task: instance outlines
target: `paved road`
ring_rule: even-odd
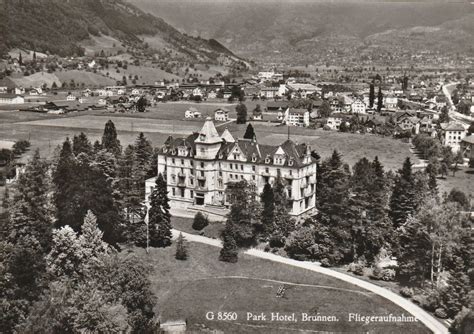
[[[338,272],[330,269],[321,267],[318,263],[301,261],[298,261],[255,249],[249,249],[243,253],[252,256],[309,270],[333,277],[365,289],[389,300],[413,315],[428,328],[436,334],[448,334],[448,329],[440,322],[428,313],[410,301],[384,288],[343,273]],[[222,247],[222,241],[201,236],[173,230],[173,237],[176,239],[180,232],[188,241],[197,242],[217,247]]]
[[[463,124],[469,126],[473,121],[474,123],[474,118],[466,115],[464,115],[456,111],[456,107],[454,105],[452,101],[450,90],[449,91],[448,87],[455,86],[460,83],[458,82],[453,82],[455,83],[450,83],[443,86],[442,87],[443,94],[445,95],[448,101],[449,107],[449,116],[453,119]]]

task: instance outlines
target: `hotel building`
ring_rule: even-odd
[[[207,118],[201,130],[183,138],[174,138],[170,136],[159,150],[158,157],[158,172],[166,176],[171,209],[197,210],[212,213],[213,209],[225,212],[229,206],[225,190],[228,183],[246,180],[252,185],[256,187],[257,195],[261,193],[266,182],[272,184],[279,174],[286,185],[289,213],[295,217],[311,211],[315,209],[316,173],[316,161],[311,155],[310,147],[305,144],[297,144],[289,139],[279,145],[263,145],[254,140],[244,139],[235,139],[227,129],[220,135],[217,131],[211,119]],[[155,182],[155,177],[146,181],[146,199],[150,194]]]

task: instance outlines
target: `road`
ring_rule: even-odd
[[[328,268],[321,267],[319,263],[303,261],[298,261],[255,249],[248,249],[244,254],[304,269],[316,272],[333,277],[365,289],[389,300],[413,315],[435,334],[448,334],[448,330],[444,325],[431,315],[415,304],[399,295],[384,288],[346,274],[338,272]],[[191,234],[183,232],[177,230],[173,230],[173,237],[177,238],[180,232],[189,241],[201,243],[217,247],[222,247],[222,242],[219,240]]]
[[[442,86],[442,90],[448,101],[449,109],[449,115],[452,119],[461,123],[466,126],[469,126],[473,121],[474,123],[474,118],[466,115],[464,115],[456,111],[456,107],[454,105],[452,101],[450,90],[449,88],[453,86],[455,86],[460,83],[459,82],[455,82],[453,83],[449,83],[445,85]]]

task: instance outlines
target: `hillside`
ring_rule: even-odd
[[[275,1],[271,0],[258,2],[203,1],[129,0],[145,12],[156,13],[185,33],[208,38],[215,38],[241,56],[265,62],[290,61],[314,61],[314,56],[333,58],[332,52],[350,56],[360,48],[381,47],[397,53],[401,47],[409,47],[408,52],[427,50],[452,52],[473,53],[474,31],[474,6],[466,2],[447,3],[443,2],[383,2],[289,1]],[[417,27],[438,29],[421,33]],[[413,43],[405,44],[412,35],[416,37]],[[388,37],[387,42],[381,37]],[[390,46],[391,38],[394,43]]]
[[[9,49],[19,48],[64,56],[83,55],[86,51],[93,52],[95,45],[107,45],[106,50],[128,50],[132,52],[153,53],[147,44],[143,42],[142,35],[151,38],[158,38],[163,41],[170,52],[178,54],[188,61],[193,60],[201,62],[216,63],[222,56],[236,62],[240,60],[227,49],[218,43],[200,38],[191,37],[181,33],[162,19],[145,13],[133,6],[121,0],[34,0],[12,1],[7,0],[0,14],[0,54],[5,54]],[[115,40],[119,42],[117,46]]]

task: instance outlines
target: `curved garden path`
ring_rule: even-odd
[[[431,315],[415,304],[399,295],[384,288],[349,275],[326,268],[322,267],[316,263],[304,261],[298,261],[270,253],[255,249],[248,249],[244,254],[276,262],[285,264],[304,269],[316,272],[333,277],[365,289],[389,300],[414,316],[435,334],[449,334],[448,330],[444,325]],[[173,230],[173,237],[176,239],[180,232],[189,241],[201,243],[217,247],[222,247],[222,242],[219,240],[191,234],[183,232],[177,230]]]

